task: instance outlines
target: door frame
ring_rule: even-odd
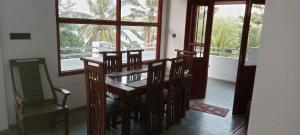
[[[235,115],[249,114],[250,110],[250,101],[252,100],[252,96],[255,78],[256,70],[256,65],[246,65],[246,61],[245,63],[247,52],[248,44],[248,40],[251,22],[252,10],[253,4],[265,5],[266,0],[246,0],[246,7],[245,11],[243,27],[241,44],[240,51],[239,59],[237,76],[235,90],[234,101],[232,114]]]
[[[212,10],[213,11],[208,11],[206,27],[205,36],[205,43],[206,51],[204,51],[203,63],[204,65],[200,72],[204,72],[204,80],[198,81],[202,84],[200,92],[204,94],[201,98],[205,97],[206,90],[208,77],[208,69],[211,43],[213,22],[214,12],[214,7],[217,3],[218,5],[235,4],[246,4],[243,28],[240,54],[238,68],[236,86],[235,91],[233,111],[233,115],[238,115],[246,113],[248,105],[249,100],[251,100],[255,76],[256,66],[245,66],[245,60],[247,52],[248,40],[250,25],[252,6],[252,4],[265,4],[266,0],[188,0],[187,5],[186,20],[185,33],[184,46],[184,50],[189,51],[189,44],[194,41],[196,28],[197,10],[197,6],[209,6],[208,10]]]
[[[184,43],[184,50],[191,52],[195,52],[195,46],[193,45],[199,45],[197,46],[204,50],[203,51],[201,55],[193,58],[192,70],[192,74],[198,74],[193,76],[192,84],[190,92],[190,98],[193,99],[201,99],[205,98],[206,92],[207,83],[209,59],[210,47],[211,41],[212,27],[212,23],[206,23],[205,33],[205,39],[204,43],[196,43],[195,35],[195,31],[197,23],[198,14],[197,14],[199,6],[207,7],[206,22],[213,22],[214,6],[214,2],[210,0],[204,0],[207,2],[203,3],[201,1],[193,0],[188,0],[188,4],[186,16],[187,17],[186,22],[185,36]],[[198,85],[201,84],[203,85]]]

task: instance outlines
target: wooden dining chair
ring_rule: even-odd
[[[188,51],[176,49],[175,50],[177,54],[176,56],[177,58],[180,57],[185,57],[186,59],[186,71],[187,69],[190,73],[192,72],[193,64],[193,58],[198,54],[194,51]]]
[[[101,53],[103,57],[103,61],[105,68],[104,74],[108,74],[114,72],[122,72],[122,53],[124,52],[110,51],[103,51],[105,52],[100,52],[100,55]]]
[[[115,116],[117,113],[121,113],[122,109],[120,103],[115,100],[112,99],[107,97],[106,93],[107,91],[105,85],[105,74],[106,68],[104,63],[99,63],[91,62],[87,60],[84,60],[84,68],[86,84],[87,106],[88,104],[87,133],[89,135],[106,135],[106,129],[110,127],[111,125],[111,120],[110,118]]]
[[[122,53],[124,52],[110,51],[104,51],[99,53],[102,54],[104,67],[104,74],[107,74],[115,72],[122,72]],[[113,99],[117,99],[119,98],[115,95],[109,92],[107,92],[107,96],[108,96]]]
[[[194,59],[197,55],[197,52],[195,51],[188,51],[176,49],[175,50],[177,53],[177,58],[180,57],[185,57],[186,61],[186,66],[185,64],[186,70],[187,70],[189,74],[193,74],[193,69]],[[185,93],[186,91],[185,95],[186,95],[185,99],[186,99],[185,103],[185,107],[188,111],[189,110],[190,102],[189,103],[190,97],[190,91],[192,86],[192,82],[188,82],[188,84],[186,84],[184,88],[185,88]],[[193,49],[193,46],[189,46],[192,47]]]
[[[144,50],[129,50],[131,51],[127,51],[127,68],[128,72],[130,70],[138,69],[142,68],[142,51]]]
[[[183,117],[183,113],[185,110],[185,94],[183,82],[183,78],[184,78],[186,58],[184,57],[180,57],[176,58],[170,59],[171,63],[171,67],[169,75],[169,82],[166,95],[164,93],[165,98],[166,108],[166,128],[169,128],[173,123],[181,121],[179,120]]]
[[[52,124],[54,124],[54,114],[58,113],[64,115],[65,127],[64,135],[69,135],[68,119],[69,121],[69,109],[66,104],[68,96],[72,93],[64,89],[55,88],[50,78],[47,68],[46,63],[44,58],[32,58],[30,59],[16,59],[10,60],[10,66],[11,76],[16,103],[16,122],[18,129],[18,133],[21,135],[25,135],[24,128],[24,122],[26,118],[37,117],[43,115],[50,115],[52,118]],[[62,102],[59,102],[57,98],[56,92],[62,93],[63,97]]]
[[[163,115],[164,106],[163,99],[163,91],[165,74],[166,64],[166,60],[158,60],[160,61],[156,61],[148,63],[147,83],[146,100],[145,118],[146,120],[146,134],[151,135],[156,134],[154,133],[159,133],[162,131]]]

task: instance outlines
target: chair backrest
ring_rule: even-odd
[[[130,70],[142,68],[142,51],[144,50],[130,50],[132,51],[127,51],[127,68],[128,72]]]
[[[86,84],[86,88],[87,102],[88,107],[87,130],[87,134],[90,135],[106,135],[106,99],[105,78],[105,65],[97,63],[92,63],[88,61],[84,60],[84,68]]]
[[[122,52],[111,51],[109,52],[100,52],[103,56],[103,61],[105,64],[105,69],[104,73],[107,74],[114,72],[121,72],[122,70]]]
[[[197,53],[193,51],[187,51],[175,49],[175,50],[177,53],[177,58],[180,57],[186,57],[187,62],[186,63],[186,69],[188,69],[190,73],[192,71],[193,65],[193,58],[196,57]]]
[[[185,71],[185,69],[186,57],[180,57],[178,58],[174,58],[170,60],[171,62],[171,67],[169,77],[169,84],[167,96],[167,120],[166,118],[167,126],[168,126],[173,123],[180,119],[183,115],[183,113],[185,110],[184,105],[185,101],[184,96],[184,90],[183,79]]]
[[[152,134],[161,132],[162,128],[164,103],[163,102],[163,91],[165,74],[166,62],[166,60],[158,60],[160,61],[156,61],[148,63],[147,85],[146,98],[146,104],[147,112],[146,110],[147,116],[146,117],[147,123],[146,121],[148,131],[146,133]]]
[[[170,59],[171,63],[170,73],[169,76],[169,80],[170,82],[175,84],[179,81],[182,81],[186,67],[187,59],[186,57],[178,57],[176,58]]]
[[[47,69],[46,63],[44,58],[31,58],[29,59],[16,59],[10,60],[10,68],[13,87],[15,94],[24,97],[25,101],[24,103],[25,105],[29,104],[42,102],[47,100],[51,100],[56,101],[57,99],[52,82],[51,82]]]

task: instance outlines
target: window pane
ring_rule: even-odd
[[[205,35],[207,16],[207,9],[209,9],[205,6],[200,6],[199,8],[198,6],[197,17],[197,28],[196,26],[197,31],[195,36],[196,42],[200,43],[204,43],[205,41]]]
[[[116,0],[59,0],[58,3],[59,1],[58,7],[59,5],[59,17],[72,18],[92,19],[98,19],[115,20],[116,18]]]
[[[133,26],[124,26],[123,28],[122,26],[121,43],[121,50],[129,50],[144,49],[144,50],[142,58],[144,60],[152,60],[156,58],[156,48],[157,32],[157,28],[155,27],[134,26]],[[126,57],[123,57],[123,60],[126,60]]]
[[[259,49],[261,42],[261,36],[263,21],[264,10],[265,6],[263,5],[261,5],[253,4],[250,23],[250,28],[248,38],[247,54],[246,59],[246,65],[256,65],[257,63],[257,58]]]
[[[121,8],[121,16],[123,21],[127,21],[144,22],[157,22],[158,10],[158,0],[122,0],[121,3],[122,7]]]
[[[99,51],[107,51],[116,50],[115,45],[115,26],[101,25],[74,24],[60,24],[60,49],[61,67],[61,71],[74,70],[83,68],[83,64],[80,60],[81,57],[99,57]]]

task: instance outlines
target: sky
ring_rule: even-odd
[[[218,8],[218,12],[217,10],[216,15],[220,16],[229,17],[237,18],[242,15],[243,16],[245,12],[245,5],[217,5],[214,7]]]

